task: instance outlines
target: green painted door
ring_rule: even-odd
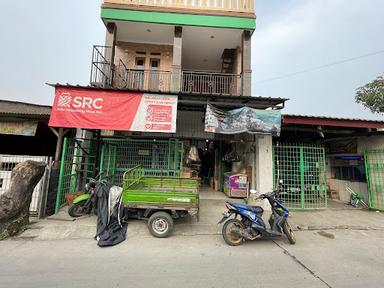
[[[369,193],[369,204],[370,208],[384,211],[384,150],[369,150],[365,152],[365,165],[367,181]]]
[[[279,180],[283,180],[282,192],[280,197],[290,209],[312,209],[327,208],[326,176],[325,153],[324,147],[316,145],[294,144],[280,144],[274,146],[274,177],[275,189]]]

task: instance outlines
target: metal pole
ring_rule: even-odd
[[[57,143],[56,147],[55,156],[54,168],[59,168],[60,159],[60,155],[62,150],[63,138],[63,128],[59,128],[59,129],[57,133]]]
[[[95,179],[99,172],[99,155],[100,151],[101,137],[101,130],[96,130],[96,147],[95,164],[95,169],[93,177],[94,177]]]
[[[63,186],[64,176],[65,170],[64,172],[65,164],[65,160],[68,144],[67,138],[65,138],[64,141],[64,147],[61,159],[61,164],[58,189],[56,200],[55,214],[56,213],[58,213],[62,203],[61,202]]]
[[[304,196],[305,190],[305,182],[304,177],[305,169],[303,145],[299,147],[300,155],[300,184],[301,198],[300,196],[301,202],[301,208],[304,209],[305,207],[305,194]]]

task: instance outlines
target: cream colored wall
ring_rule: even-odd
[[[346,190],[347,187],[351,188],[354,192],[359,193],[363,196],[366,201],[368,201],[368,190],[367,183],[362,182],[332,179],[330,165],[328,165],[327,174],[328,181],[330,188],[339,192],[339,196],[341,201],[345,202],[349,202],[350,198],[350,194]],[[357,142],[357,153],[363,155],[366,150],[384,149],[384,136],[371,136],[369,137],[366,136],[362,137],[358,137]],[[329,158],[328,160],[328,164],[330,164]]]
[[[116,46],[115,59],[115,65],[118,65],[120,58],[124,63],[128,69],[135,69],[136,63],[135,58],[145,58],[145,69],[150,69],[150,59],[160,59],[160,65],[159,70],[167,71],[171,71],[172,65],[173,53],[173,49],[172,45],[163,45],[140,43],[118,42]],[[151,51],[153,53],[160,53],[160,55],[151,55]],[[145,55],[141,54],[137,54],[136,52],[145,52]]]
[[[364,198],[366,201],[368,198],[368,190],[367,183],[361,182],[342,180],[334,179],[330,179],[328,180],[329,182],[330,188],[339,192],[339,196],[341,201],[345,202],[349,202],[350,198],[350,193],[346,191],[347,186],[355,192],[361,194]]]
[[[367,150],[384,149],[384,136],[383,136],[378,135],[378,136],[363,137],[359,137],[357,143],[358,149],[358,153],[361,154],[362,154]]]

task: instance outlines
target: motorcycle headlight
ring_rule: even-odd
[[[89,191],[90,187],[90,185],[91,184],[87,183],[85,185],[85,190],[88,191]]]

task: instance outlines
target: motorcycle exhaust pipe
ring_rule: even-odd
[[[236,227],[235,226],[232,230],[231,228],[231,232],[248,240],[254,240],[260,237],[262,235],[260,234],[259,234],[255,236],[251,235],[246,229],[240,229]]]

